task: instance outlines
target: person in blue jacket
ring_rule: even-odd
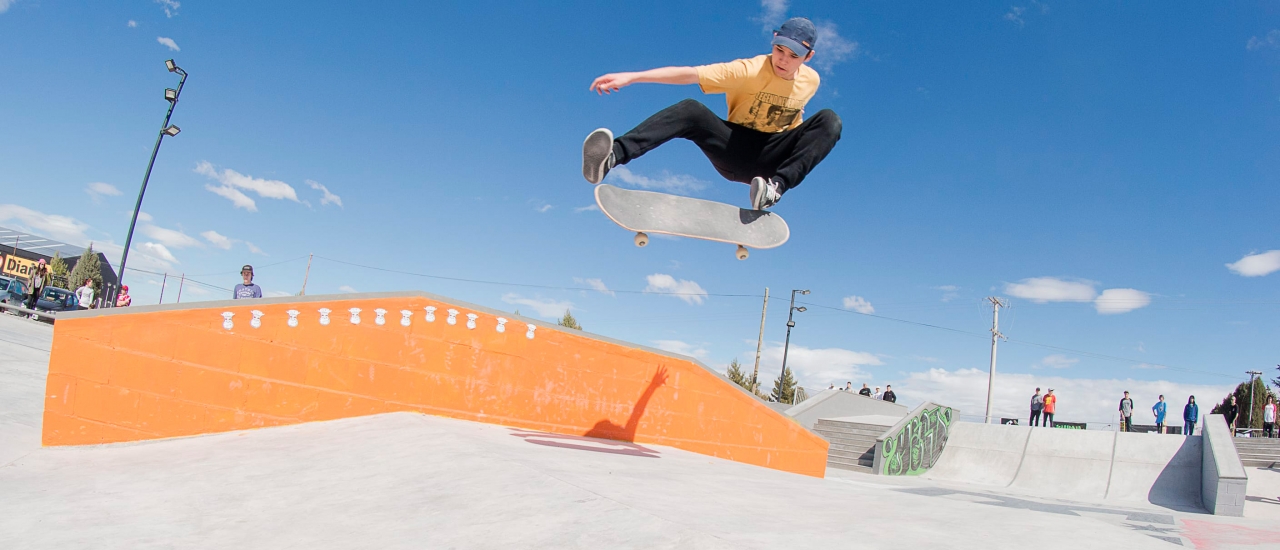
[[[1198,420],[1198,405],[1196,404],[1194,396],[1190,396],[1188,402],[1184,407],[1184,433],[1187,437],[1193,435],[1196,424]]]
[[[1163,395],[1160,395],[1157,403],[1151,408],[1156,419],[1156,424],[1158,433],[1164,434],[1165,432],[1166,403]]]

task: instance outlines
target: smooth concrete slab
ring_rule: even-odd
[[[903,405],[863,396],[853,392],[834,389],[828,389],[820,392],[801,403],[785,411],[787,415],[793,418],[812,431],[819,419],[837,419],[841,417],[875,415],[884,416],[895,419],[885,426],[891,426],[908,413],[909,409]]]
[[[1056,496],[1071,499],[1101,500],[1106,496],[1116,432],[1112,432],[1045,428],[1032,428],[1028,440],[1023,462],[1010,488],[1018,491]]]
[[[40,447],[42,412],[49,354],[53,330],[51,325],[7,314],[0,313],[0,467]]]
[[[33,549],[168,548],[636,548],[845,548],[855,539],[859,548],[932,548],[979,549],[1020,546],[1033,539],[1038,549],[1116,547],[1129,549],[1166,548],[1168,544],[1121,525],[1013,509],[994,514],[986,505],[905,492],[893,486],[852,484],[781,472],[668,448],[545,434],[410,413],[392,414],[180,439],[104,446],[49,448],[29,454],[0,471],[0,547]]]
[[[1192,506],[1199,511],[1201,476],[1202,452],[1202,438],[1152,433],[1116,433],[1114,456],[1106,496],[1106,500],[1129,501],[1143,501],[1170,506]]]
[[[826,420],[876,425],[880,425],[887,428],[892,426],[903,418],[899,416],[881,415],[856,415],[854,416],[845,416],[829,418],[822,418]]]
[[[1276,524],[1280,524],[1280,468],[1247,468],[1248,481],[1244,517],[1248,518],[1263,519]]]
[[[957,422],[952,425],[947,444],[935,466],[924,474],[926,478],[1001,487],[1006,487],[1012,483],[1022,462],[1028,439],[1032,428],[1028,426],[1012,426],[966,422]]]

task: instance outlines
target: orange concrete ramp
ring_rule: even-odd
[[[45,446],[93,444],[166,438],[399,411],[409,411],[544,431],[666,445],[721,458],[819,477],[824,476],[828,443],[694,360],[423,293],[389,293],[215,302],[102,310],[58,316],[50,358],[42,438]]]

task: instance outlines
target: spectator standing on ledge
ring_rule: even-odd
[[[244,265],[241,272],[243,284],[237,284],[233,290],[233,299],[263,298],[262,289],[257,285],[253,283],[253,269],[251,265]]]
[[[1124,391],[1124,397],[1120,400],[1119,409],[1121,416],[1121,431],[1130,432],[1132,431],[1132,423],[1133,403],[1128,391]]]
[[[27,299],[26,308],[33,309],[49,279],[49,275],[45,260],[40,258],[31,277],[31,292]]]
[[[1160,395],[1157,403],[1151,408],[1156,419],[1157,432],[1164,435],[1165,431],[1166,403],[1163,395]]]
[[[865,382],[863,386],[858,392],[858,394],[867,397],[871,397],[872,393],[870,389]]]
[[[1194,395],[1189,397],[1187,404],[1184,407],[1184,435],[1189,436],[1193,435],[1195,427],[1198,421],[1198,405],[1196,404]]]
[[[1267,439],[1273,437],[1273,433],[1276,421],[1276,405],[1273,397],[1268,397],[1268,401],[1264,408],[1264,434]]]
[[[885,391],[883,395],[883,400],[893,403],[896,402],[896,395],[891,389],[891,385],[886,385]]]
[[[1054,415],[1056,411],[1056,403],[1057,399],[1052,388],[1049,388],[1043,400],[1044,404],[1043,413],[1043,427],[1053,427]]]
[[[127,285],[122,285],[119,293],[116,300],[116,307],[126,307],[131,305],[131,298],[128,293],[129,289]]]
[[[83,286],[77,289],[75,293],[77,300],[79,309],[85,310],[91,308],[93,304],[94,296],[93,282],[92,279],[86,279]]]
[[[1031,409],[1029,426],[1038,426],[1042,412],[1044,408],[1044,400],[1041,394],[1041,389],[1037,387],[1033,396],[1032,395],[1030,406]]]
[[[883,393],[878,386],[877,388],[876,386],[873,398],[877,400],[882,400],[883,398]]]
[[[1225,417],[1227,423],[1234,436],[1236,426],[1235,422],[1238,416],[1239,408],[1236,402],[1236,397],[1232,395],[1228,404],[1222,411]]]
[[[852,392],[853,390],[852,391],[851,381],[847,381],[844,391]]]

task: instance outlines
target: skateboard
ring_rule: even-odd
[[[778,247],[789,239],[789,227],[779,215],[767,211],[743,209],[724,203],[654,192],[624,189],[606,184],[598,184],[595,188],[596,201],[603,213],[622,228],[636,232],[634,243],[640,247],[647,246],[649,239],[647,233],[656,233],[728,243],[737,245],[736,258],[744,261],[749,255],[747,248],[765,249]]]

